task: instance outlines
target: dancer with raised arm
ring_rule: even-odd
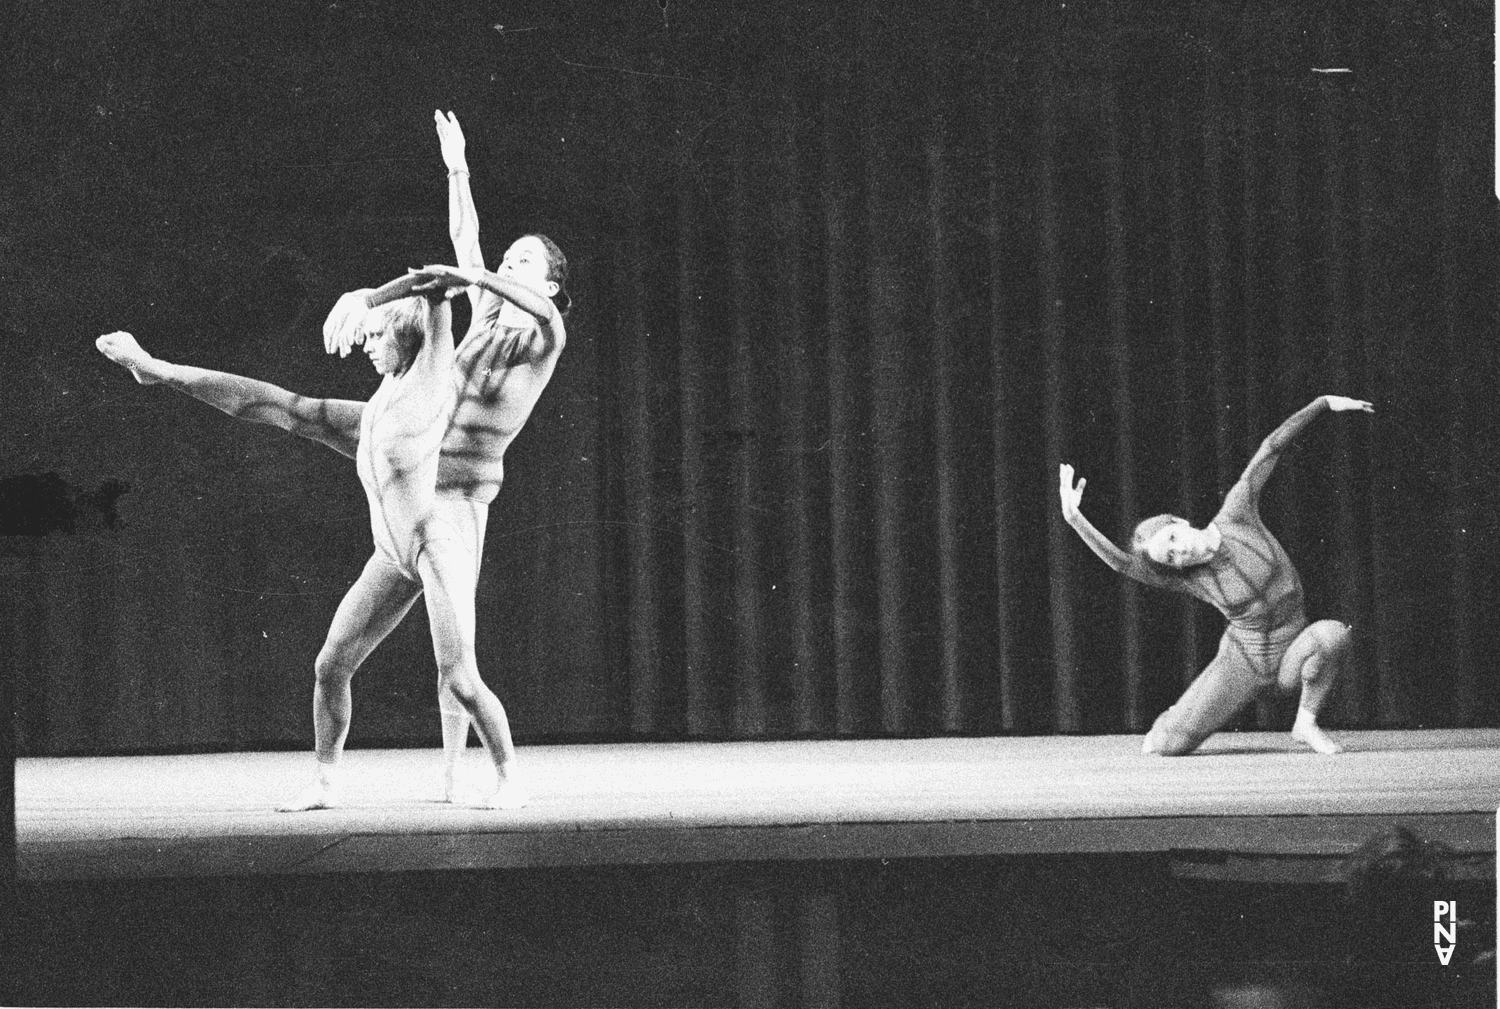
[[[400,294],[468,286],[476,309],[467,334],[454,353],[450,379],[456,398],[445,424],[437,460],[434,495],[446,517],[447,552],[462,548],[472,563],[446,565],[441,573],[452,607],[454,647],[439,650],[439,701],[443,714],[445,747],[444,794],[448,800],[511,808],[526,800],[516,780],[515,755],[502,708],[480,705],[494,716],[488,729],[476,722],[496,766],[499,788],[479,797],[461,796],[455,775],[473,711],[459,692],[478,679],[474,650],[474,596],[489,503],[501,487],[504,451],[525,424],[553,372],[565,342],[567,260],[547,237],[530,233],[513,242],[495,274],[478,264],[478,224],[468,186],[462,139],[456,119],[438,114],[444,157],[450,168],[450,233],[465,269],[435,267],[414,273],[378,291],[362,290],[342,296],[324,326],[325,349],[343,354],[382,331],[370,321],[370,308]],[[128,333],[100,337],[99,349],[147,383],[169,380],[171,385],[240,419],[273,425],[353,457],[358,449],[363,402],[307,398],[266,383],[214,371],[170,365],[150,357]],[[333,623],[317,668],[318,681],[334,699],[366,656],[406,614],[422,587],[407,579],[370,582],[364,603]],[[324,773],[343,750],[335,719],[319,743],[320,760],[318,779],[304,797],[323,807],[337,801],[337,773]]]
[[[1321,754],[1338,753],[1341,747],[1317,725],[1317,716],[1349,652],[1350,628],[1341,622],[1326,619],[1307,625],[1300,580],[1286,552],[1262,522],[1259,511],[1260,495],[1284,448],[1323,410],[1374,412],[1371,403],[1340,396],[1321,396],[1294,414],[1265,439],[1211,522],[1201,530],[1175,515],[1156,515],[1137,524],[1129,552],[1120,549],[1085,518],[1079,509],[1086,479],[1075,481],[1071,465],[1060,465],[1060,493],[1063,516],[1090,548],[1113,569],[1144,584],[1188,594],[1215,606],[1229,621],[1216,656],[1172,706],[1158,717],[1143,742],[1143,752],[1172,756],[1190,753],[1234,716],[1247,701],[1274,684],[1287,693],[1301,686],[1301,697],[1291,736]]]
[[[476,396],[456,422],[451,445],[445,445],[445,453],[470,452],[479,463],[493,457],[493,490],[480,480],[467,493],[493,496],[500,483],[499,461],[506,445],[519,429],[536,398],[522,385],[533,385],[539,395],[563,342],[561,317],[567,313],[568,296],[564,290],[568,265],[560,249],[543,235],[525,235],[508,249],[500,271],[558,286],[550,292],[561,312],[556,321],[538,314],[528,317],[526,308],[507,299],[501,292],[476,285],[465,288],[472,308],[471,323],[461,351],[466,357],[469,377],[480,370],[493,377],[497,371],[491,358],[499,349],[497,342],[520,339],[520,334],[535,329],[525,340],[543,342],[520,353],[540,365],[507,378],[512,388],[499,394],[510,406],[493,408],[498,418],[509,412],[511,435],[488,430],[484,404],[497,396]],[[455,115],[438,110],[434,116],[442,156],[448,171],[450,236],[458,266],[483,271],[484,263],[479,238],[479,222],[469,183],[465,138]],[[451,792],[468,737],[469,719],[465,710],[442,685],[441,675],[438,694],[444,747],[444,781]],[[461,468],[453,457],[446,473],[455,479]],[[483,477],[488,469],[482,464],[474,468],[475,477]],[[537,266],[545,261],[547,268],[538,275]],[[544,337],[540,331],[543,326],[550,330]],[[538,302],[533,308],[548,307]]]
[[[131,370],[141,384],[165,383],[242,419],[270,424],[319,441],[354,459],[367,495],[375,551],[338,608],[324,646],[315,663],[314,712],[317,766],[313,783],[282,809],[291,811],[334,805],[340,782],[339,763],[350,723],[352,673],[425,591],[435,650],[444,669],[444,657],[462,652],[466,627],[472,628],[472,597],[453,593],[472,579],[464,570],[475,562],[462,547],[473,538],[476,507],[460,497],[439,498],[435,492],[440,447],[455,405],[454,359],[448,301],[409,296],[415,291],[451,286],[406,276],[367,296],[372,309],[362,321],[366,354],[384,381],[368,403],[343,400],[311,400],[256,380],[162,362],[148,355],[129,333],[106,334],[96,342],[102,353]],[[502,707],[473,671],[450,659],[445,687],[472,716],[493,753],[509,756],[496,762],[501,786],[488,805],[516,806],[524,802],[524,794],[508,773],[513,751]]]

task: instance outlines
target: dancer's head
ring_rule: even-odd
[[[567,260],[561,249],[548,237],[539,233],[529,233],[518,238],[507,250],[498,271],[548,295],[554,302],[560,314],[566,314],[570,305],[570,299],[565,289],[569,269]]]
[[[1207,562],[1215,553],[1216,541],[1208,531],[1194,528],[1185,519],[1169,514],[1160,514],[1143,520],[1136,526],[1131,542],[1131,552],[1159,569],[1175,571]]]
[[[362,326],[364,336],[363,347],[377,371],[383,375],[401,375],[411,363],[427,335],[429,306],[426,298],[413,296],[390,302],[368,312]]]

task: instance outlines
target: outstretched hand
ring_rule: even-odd
[[[1370,413],[1374,412],[1373,406],[1370,402],[1336,395],[1326,395],[1326,400],[1329,410],[1339,412],[1359,410]]]
[[[325,351],[330,354],[338,353],[340,357],[347,356],[353,346],[363,342],[365,317],[370,310],[367,296],[369,288],[346,293],[340,297],[326,319],[323,328]]]
[[[409,269],[408,274],[415,283],[412,292],[425,294],[441,290],[449,298],[464,288],[478,284],[484,272],[481,268],[463,268],[446,265],[427,265],[417,269]]]
[[[434,116],[444,163],[450,171],[467,170],[466,155],[465,151],[466,143],[462,130],[455,116],[451,111],[445,116],[441,110],[435,110]]]
[[[1070,522],[1080,514],[1080,507],[1083,491],[1086,485],[1086,479],[1082,478],[1078,479],[1075,486],[1074,481],[1075,471],[1071,465],[1065,463],[1060,465],[1060,495],[1062,511],[1064,515]]]

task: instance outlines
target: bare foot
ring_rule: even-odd
[[[458,805],[482,805],[483,801],[477,796],[485,796],[497,788],[497,776],[487,762],[481,769],[456,762],[450,766],[444,766],[439,783],[439,789],[442,801]]]
[[[333,808],[339,804],[342,776],[340,772],[319,765],[312,782],[291,800],[277,807],[280,812],[296,812],[316,809]]]
[[[501,781],[495,789],[488,792],[472,792],[463,797],[462,804],[478,808],[513,810],[523,808],[529,801],[529,795],[515,778],[508,778]]]
[[[460,775],[454,770],[445,770],[441,778],[440,789],[442,801],[457,805],[474,805],[473,797],[477,791],[471,783],[466,783],[465,776]]]
[[[118,331],[98,337],[96,341],[96,348],[111,360],[130,370],[137,381],[144,385],[155,384],[165,379],[165,365],[144,350],[129,332]]]
[[[1328,755],[1340,753],[1343,748],[1318,726],[1313,716],[1308,712],[1299,710],[1291,732],[1292,738],[1318,753]]]

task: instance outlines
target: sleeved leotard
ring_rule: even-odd
[[[1222,535],[1220,548],[1208,562],[1186,569],[1165,586],[1191,595],[1217,608],[1229,621],[1215,657],[1173,706],[1159,716],[1152,731],[1171,750],[1185,752],[1194,748],[1229,721],[1247,701],[1278,681],[1282,663],[1292,643],[1307,625],[1301,582],[1284,548],[1264,525],[1254,496],[1242,481],[1231,491],[1213,522]]]

